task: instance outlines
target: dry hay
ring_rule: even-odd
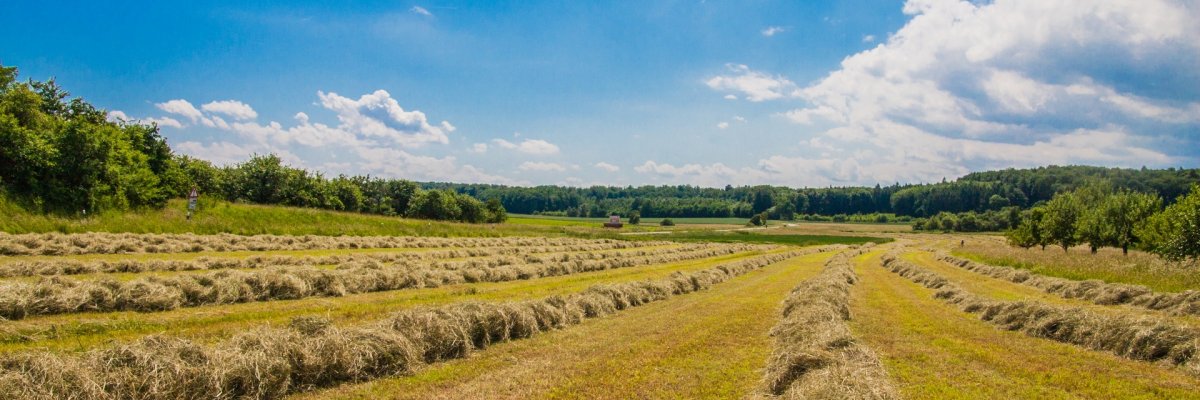
[[[89,261],[59,258],[48,260],[17,260],[0,264],[0,278],[28,276],[70,275],[100,273],[137,273],[155,271],[192,271],[226,269],[251,269],[269,266],[322,265],[343,265],[368,262],[393,263],[476,257],[506,257],[512,260],[522,260],[527,263],[545,262],[560,258],[579,257],[575,254],[550,255],[546,253],[575,252],[585,252],[577,254],[597,254],[592,259],[615,253],[592,253],[601,251],[633,249],[632,253],[646,255],[657,250],[628,246],[623,242],[604,242],[599,243],[549,246],[458,248],[419,252],[396,252],[362,253],[316,256],[256,255],[245,257],[211,257],[207,256],[186,260],[143,260],[133,259]]]
[[[1190,290],[1178,293],[1169,293],[1153,292],[1150,288],[1140,285],[1109,283],[1099,280],[1073,280],[1036,274],[1026,270],[980,263],[946,254],[938,254],[939,259],[956,266],[981,274],[1037,288],[1051,294],[1055,294],[1065,298],[1086,300],[1102,305],[1126,304],[1169,313],[1173,315],[1200,315],[1200,291]]]
[[[776,262],[799,255],[828,249],[811,249],[789,253],[765,255],[690,273],[676,273],[664,279],[593,287],[581,293],[529,301],[502,303],[471,303],[411,309],[398,312],[376,323],[355,327],[339,328],[318,317],[304,317],[293,321],[287,328],[264,328],[240,334],[224,342],[204,346],[179,338],[151,336],[132,343],[75,355],[37,351],[0,356],[0,391],[15,399],[85,398],[90,399],[189,399],[280,398],[291,393],[410,372],[423,363],[464,357],[493,343],[530,337],[540,332],[576,324],[585,318],[609,315],[625,308],[695,291]]]
[[[979,314],[980,318],[1004,329],[1022,332],[1030,336],[1044,338],[1077,345],[1094,350],[1110,352],[1126,358],[1176,365],[1193,374],[1200,375],[1200,359],[1195,357],[1200,346],[1200,333],[1192,328],[1182,326],[1168,319],[1153,316],[1099,313],[1082,308],[1053,306],[1034,301],[995,301],[972,294],[944,277],[903,260],[894,254],[886,254],[883,259],[883,267],[925,287],[937,290],[934,296],[967,312]]]
[[[0,318],[20,319],[28,316],[93,311],[165,311],[183,307],[319,297],[334,297],[354,294],[416,288],[426,288],[473,282],[500,282],[700,259],[764,248],[750,245],[704,245],[690,248],[655,252],[644,256],[620,255],[590,259],[582,256],[561,262],[510,265],[503,263],[469,262],[454,268],[416,263],[400,264],[385,268],[377,263],[366,263],[357,266],[332,270],[313,268],[269,268],[249,271],[223,270],[202,274],[189,274],[164,277],[150,276],[122,282],[109,279],[91,280],[78,280],[55,276],[32,282],[0,282]]]
[[[766,369],[759,397],[863,399],[895,399],[900,398],[880,360],[870,349],[858,343],[845,322],[850,319],[849,302],[850,287],[857,280],[848,259],[867,250],[868,245],[856,250],[839,254],[829,260],[820,274],[797,285],[783,302],[781,319],[770,332],[775,339],[775,346]]]
[[[211,252],[232,251],[268,251],[291,250],[394,248],[505,247],[573,246],[603,243],[619,248],[653,245],[657,242],[634,242],[609,239],[591,239],[528,237],[473,238],[405,237],[385,236],[326,236],[310,235],[298,236],[276,235],[261,235],[247,236],[228,234],[205,235],[185,234],[88,233],[78,234],[45,233],[33,234],[11,234],[0,232],[0,255],[69,255],[92,254]]]

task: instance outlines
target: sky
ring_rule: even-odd
[[[0,6],[0,64],[19,67],[22,78],[49,79],[108,112],[110,119],[157,124],[175,151],[226,166],[257,154],[276,153],[290,164],[336,176],[341,174],[417,180],[522,185],[598,185],[686,184],[715,187],[763,184],[810,187],[936,182],[980,170],[1075,164],[1129,167],[1200,167],[1200,2],[1195,0],[789,1],[456,2],[423,0],[344,2],[101,2],[9,1]]]

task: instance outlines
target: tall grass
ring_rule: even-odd
[[[1200,265],[1193,261],[1180,263],[1168,262],[1154,255],[1139,251],[1131,251],[1126,257],[1119,249],[1103,248],[1093,255],[1084,247],[1076,247],[1067,252],[1057,249],[1023,249],[1007,245],[1000,240],[968,240],[965,246],[952,249],[951,254],[983,263],[1024,269],[1037,274],[1074,280],[1098,279],[1106,282],[1143,285],[1155,291],[1168,292],[1178,292],[1188,290],[1200,290]]]
[[[358,327],[337,328],[317,318],[296,319],[288,328],[261,328],[212,345],[202,345],[183,339],[153,336],[132,343],[75,355],[37,351],[0,356],[0,392],[14,399],[78,398],[99,399],[189,399],[280,398],[291,393],[390,375],[410,373],[423,364],[467,356],[494,343],[530,337],[540,332],[577,324],[585,319],[613,314],[620,310],[711,287],[732,278],[794,256],[818,250],[810,250],[762,256],[691,273],[676,273],[665,279],[593,287],[581,293],[538,300],[500,304],[476,303],[405,310],[376,323]]]
[[[1167,319],[1143,315],[1101,314],[1080,308],[1057,307],[1034,301],[994,301],[971,293],[943,277],[899,258],[896,254],[890,253],[883,257],[882,267],[914,282],[937,291],[934,296],[969,313],[979,314],[980,318],[1004,329],[1022,332],[1030,336],[1044,338],[1077,345],[1095,350],[1111,352],[1119,356],[1137,360],[1162,362],[1175,365],[1194,375],[1200,375],[1200,332]]]
[[[846,324],[846,320],[851,319],[849,308],[850,286],[858,280],[849,263],[849,257],[865,252],[869,245],[856,250],[839,254],[829,260],[820,274],[796,286],[784,301],[781,319],[771,332],[775,339],[775,346],[766,369],[761,397],[783,396],[788,398],[853,399],[899,399],[898,394],[877,356],[868,348],[858,343]]]

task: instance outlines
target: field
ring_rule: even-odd
[[[348,219],[338,228],[356,235],[331,235],[326,221],[337,213],[272,208],[264,218],[249,206],[231,204],[194,225],[207,234],[247,211],[267,231],[275,217],[292,225],[287,231],[269,235],[186,234],[168,224],[147,225],[149,233],[58,233],[53,224],[67,223],[65,231],[120,231],[132,223],[105,216],[87,222],[22,220],[26,230],[56,233],[0,233],[0,392],[9,398],[627,398],[1200,398],[1200,292],[1193,265],[1167,263],[1142,253],[1011,249],[996,236],[916,234],[894,225],[804,223],[752,231],[712,228],[707,220],[667,234],[620,235],[586,226],[546,226],[553,219],[514,217],[509,223],[472,230],[461,224],[373,218]]]

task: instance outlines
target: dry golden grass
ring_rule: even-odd
[[[851,317],[849,307],[849,290],[857,279],[848,260],[852,256],[865,252],[869,246],[836,255],[827,261],[820,274],[803,282],[794,289],[784,301],[780,321],[770,331],[775,340],[775,346],[766,368],[761,396],[765,398],[778,397],[798,399],[816,398],[897,399],[898,395],[881,363],[872,351],[858,343],[846,324]]]

